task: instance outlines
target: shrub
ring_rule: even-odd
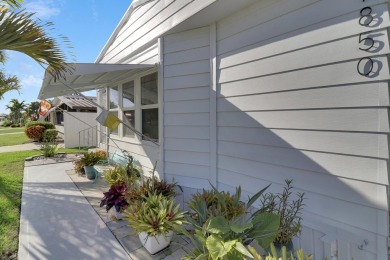
[[[268,193],[264,194],[261,200],[262,207],[261,211],[266,212],[274,213],[280,216],[280,231],[274,242],[278,244],[288,244],[292,239],[295,235],[300,234],[301,230],[301,220],[302,222],[301,212],[303,208],[304,193],[297,192],[296,199],[293,199],[293,192],[292,194],[293,185],[292,184],[293,180],[287,179],[285,181],[286,185],[283,190],[283,192],[278,194]]]
[[[14,123],[10,125],[12,128],[19,127],[22,125],[18,123]]]
[[[32,121],[31,121],[27,123],[26,123],[25,127],[28,128],[32,126],[38,126],[36,125],[43,126],[46,130],[51,129],[55,129],[55,127],[53,123],[49,122]]]
[[[58,133],[58,131],[54,129],[48,129],[44,131],[43,136],[43,140],[46,141],[50,142],[54,141],[57,137]]]
[[[57,152],[58,152],[59,148],[57,145],[58,144],[52,144],[48,142],[44,143],[46,144],[41,145],[40,149],[37,151],[40,151],[44,157],[54,157]]]
[[[36,126],[32,126],[25,129],[25,133],[29,139],[38,140],[42,139],[45,129],[46,128],[40,125],[34,125]]]

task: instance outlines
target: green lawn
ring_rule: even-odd
[[[12,128],[9,127],[5,128],[1,127],[0,130],[0,134],[10,133],[23,132],[24,132],[25,128],[24,127]]]
[[[19,226],[20,210],[22,185],[24,158],[38,154],[40,153],[36,151],[24,151],[20,152],[0,153],[0,232],[0,259],[16,259],[16,254],[18,247],[18,238]]]
[[[22,151],[16,152],[0,153],[0,230],[0,259],[17,259],[19,225],[21,201],[22,186],[23,180],[24,158],[40,154],[36,151]],[[60,149],[60,152],[74,153],[78,152],[78,149]]]
[[[29,138],[23,133],[19,134],[12,134],[0,135],[0,146],[6,146],[17,145],[31,142]]]

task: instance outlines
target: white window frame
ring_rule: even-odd
[[[124,80],[111,85],[107,87],[106,91],[107,95],[107,107],[109,111],[118,112],[118,118],[122,121],[124,121],[124,115],[123,111],[130,110],[135,110],[135,129],[142,133],[142,110],[145,109],[156,108],[160,110],[159,96],[161,95],[159,86],[157,86],[158,92],[157,104],[145,105],[141,105],[141,78],[150,74],[158,73],[158,70],[155,69],[140,73]],[[135,106],[123,108],[123,85],[129,82],[134,80],[134,92],[135,98],[134,102]],[[142,144],[140,143],[144,142],[150,142],[145,139],[143,139],[136,134],[132,137],[124,136],[124,127],[122,123],[118,127],[118,135],[110,133],[110,137],[116,140],[120,140],[132,143]],[[109,108],[110,102],[110,88],[115,88],[113,87],[118,87],[118,108],[112,109]],[[160,117],[158,125],[160,129]],[[159,82],[157,79],[157,85]],[[159,135],[159,139],[161,138]]]

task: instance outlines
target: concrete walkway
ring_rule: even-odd
[[[24,173],[20,227],[18,259],[26,260],[31,259],[67,259],[130,259],[120,244],[66,173],[65,171],[73,168],[72,163],[59,163],[37,166],[25,167]]]
[[[0,153],[8,152],[25,151],[30,150],[39,149],[42,144],[37,142],[31,142],[33,143],[20,144],[22,145],[4,146],[0,147]],[[63,145],[65,144],[61,143],[57,145],[62,148],[65,146]]]

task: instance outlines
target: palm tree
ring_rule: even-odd
[[[25,111],[26,109],[26,118],[34,118],[35,120],[38,119],[38,112],[40,104],[41,103],[37,101],[33,101],[35,102],[31,102],[28,106],[27,104]]]
[[[16,11],[15,8],[18,8],[23,0],[0,0],[0,64],[6,61],[4,50],[10,50],[23,53],[31,57],[43,67],[47,67],[47,71],[56,79],[63,77],[65,73],[72,70],[65,62],[65,53],[60,49],[56,39],[48,35],[44,29],[52,29],[52,23],[43,23],[33,18],[34,14],[23,11]],[[16,76],[6,76],[0,69],[0,100],[5,93],[11,90],[19,90],[20,86]],[[70,48],[68,40],[64,36],[60,37],[63,41]]]
[[[13,121],[18,123],[22,116],[22,112],[26,107],[25,101],[20,102],[16,99],[11,99],[10,104],[5,106],[11,111],[10,116],[12,120]]]

